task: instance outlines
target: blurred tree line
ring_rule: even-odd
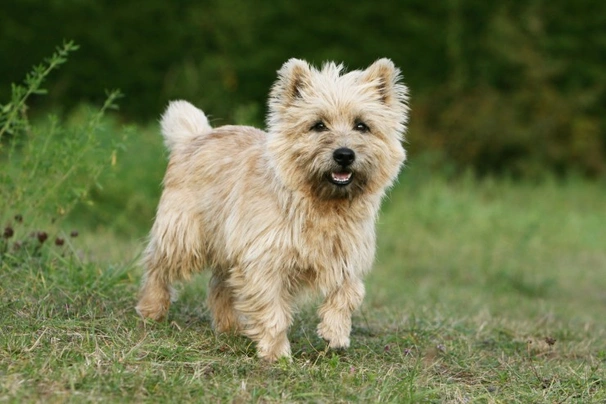
[[[101,102],[104,89],[120,88],[127,97],[121,101],[121,112],[127,120],[157,120],[169,99],[184,98],[194,102],[209,114],[214,124],[239,123],[263,125],[266,97],[276,71],[289,57],[300,57],[319,65],[324,60],[342,61],[349,69],[365,67],[378,57],[391,57],[400,68],[411,91],[412,114],[408,139],[411,156],[421,156],[437,167],[457,170],[471,166],[479,173],[502,173],[515,176],[539,176],[547,170],[558,173],[572,171],[595,177],[606,175],[606,2],[583,0],[513,0],[498,2],[472,0],[363,2],[312,0],[301,2],[282,0],[260,3],[243,0],[149,0],[145,2],[130,0],[13,0],[3,5],[0,20],[0,100],[7,101],[11,82],[19,81],[28,69],[66,39],[73,39],[81,48],[49,82],[50,93],[42,105],[67,112],[81,101]]]

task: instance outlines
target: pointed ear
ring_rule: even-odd
[[[302,60],[293,58],[284,63],[284,64],[278,72],[278,79],[272,89],[271,96],[274,100],[283,105],[289,105],[296,99],[301,97],[302,88],[303,89],[311,84],[311,70],[309,64]]]
[[[376,61],[363,72],[362,79],[372,85],[378,93],[381,101],[388,105],[392,105],[396,103],[406,102],[406,91],[404,86],[397,83],[400,79],[400,70],[396,68],[392,61],[386,58],[383,58]]]

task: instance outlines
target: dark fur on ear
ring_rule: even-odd
[[[280,106],[288,106],[295,100],[301,97],[301,92],[304,87],[310,84],[311,69],[307,62],[296,58],[292,58],[285,62],[278,72],[278,79],[272,88],[270,95],[269,105],[270,109],[274,109]]]
[[[407,94],[406,87],[399,83],[400,77],[400,71],[393,63],[390,59],[383,58],[376,61],[363,72],[363,80],[374,85],[379,95],[381,101],[387,105],[393,105],[399,103],[405,103],[407,100]]]

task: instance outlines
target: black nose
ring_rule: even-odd
[[[348,148],[343,147],[336,149],[333,153],[333,158],[339,165],[344,166],[348,166],[353,163],[355,159],[355,155],[354,151]]]

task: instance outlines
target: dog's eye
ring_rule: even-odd
[[[361,132],[361,133],[365,133],[370,131],[370,129],[365,123],[361,122],[356,122],[355,126],[354,127],[355,130]]]
[[[322,132],[327,130],[327,128],[323,121],[317,121],[311,128],[311,130],[317,132]]]

